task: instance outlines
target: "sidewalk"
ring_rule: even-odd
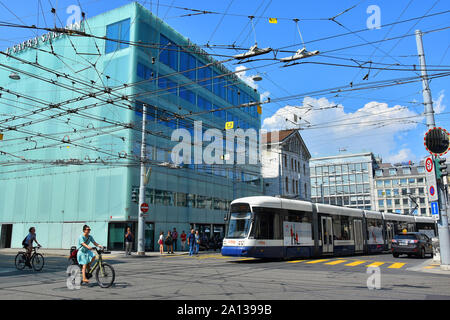
[[[427,259],[425,262],[417,266],[409,268],[406,270],[413,271],[429,273],[446,275],[450,276],[450,270],[442,270],[440,267],[440,263],[435,261],[432,259]]]
[[[169,254],[166,252],[161,255],[159,251],[149,252],[145,252],[145,256],[138,256],[136,252],[132,252],[132,256],[126,256],[124,251],[111,251],[111,253],[104,256],[113,258],[118,257],[124,257],[141,258],[150,257],[171,256],[189,255],[189,251],[178,251],[173,254]],[[42,248],[37,251],[44,255],[51,256],[55,256],[68,257],[70,250],[68,249],[54,249]],[[20,251],[25,251],[21,248],[0,248],[0,254],[9,255],[16,255]],[[214,251],[200,251],[199,254],[209,254],[214,253]],[[220,251],[216,251],[215,253],[220,253]]]

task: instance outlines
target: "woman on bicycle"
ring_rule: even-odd
[[[86,277],[86,267],[90,268],[91,263],[95,261],[95,255],[92,250],[92,247],[88,246],[92,242],[96,247],[104,248],[96,242],[90,234],[91,230],[89,226],[85,225],[83,227],[83,234],[80,235],[78,242],[80,249],[78,250],[77,257],[78,263],[83,266],[82,271],[83,283],[89,283],[89,281]]]

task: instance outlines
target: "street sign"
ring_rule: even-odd
[[[142,203],[140,207],[141,208],[141,212],[145,213],[149,211],[148,210],[149,208],[147,203]]]
[[[228,122],[226,122],[225,125],[225,129],[228,130],[233,129],[234,125],[234,122],[232,121]]]
[[[449,137],[450,137],[449,133],[444,129],[439,127],[434,127],[427,131],[424,138],[424,144],[427,151],[436,156],[442,156],[450,150],[450,141]]]
[[[439,209],[438,202],[431,202],[431,210],[432,218],[436,220],[439,220]]]
[[[438,201],[437,182],[436,183],[435,167],[434,162],[431,156],[430,156],[425,159],[425,167],[426,179],[429,203],[430,202]]]

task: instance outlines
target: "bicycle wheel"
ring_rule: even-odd
[[[16,255],[15,260],[15,265],[18,270],[23,270],[25,267],[25,265],[27,258],[25,254],[26,253],[20,252]]]
[[[103,269],[103,273],[99,265],[96,271],[96,279],[100,287],[104,288],[108,288],[109,287],[114,283],[115,277],[115,273],[114,268],[110,265],[106,263],[102,263]]]
[[[44,265],[44,258],[41,254],[37,253],[35,253],[32,259],[32,265],[34,270],[37,271],[41,271]]]

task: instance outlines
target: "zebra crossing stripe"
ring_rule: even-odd
[[[362,264],[368,261],[354,261],[354,262],[346,264],[345,266],[357,266]]]
[[[332,261],[324,264],[329,265],[335,265],[345,262],[349,261],[347,260],[336,260]]]
[[[369,267],[378,267],[386,263],[384,262],[374,262],[366,266]]]
[[[406,263],[393,263],[392,265],[387,268],[389,268],[398,269],[403,267]]]

